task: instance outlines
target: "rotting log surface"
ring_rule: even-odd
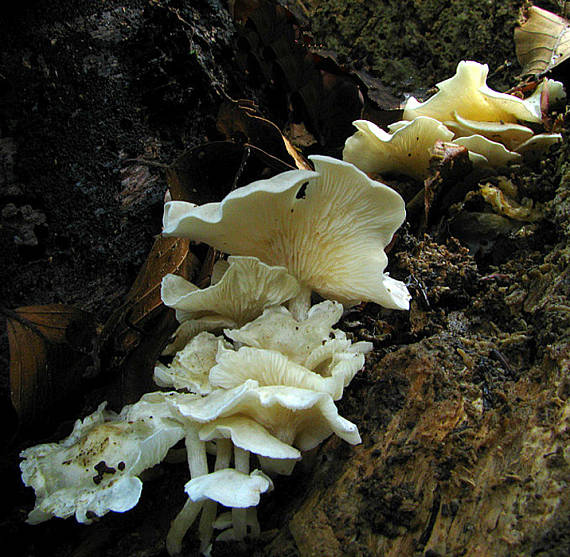
[[[305,458],[291,478],[281,478],[260,508],[263,537],[248,547],[219,544],[213,554],[285,556],[302,555],[570,555],[569,438],[570,434],[569,321],[570,152],[567,145],[520,176],[529,195],[547,204],[546,220],[516,236],[507,235],[493,243],[491,253],[477,260],[455,241],[430,235],[419,239],[403,231],[391,254],[391,273],[398,278],[415,277],[414,300],[409,314],[370,310],[343,323],[358,338],[375,337],[376,350],[340,402],[340,413],[358,424],[364,443],[354,448],[333,437]],[[237,93],[231,58],[221,45],[205,55],[197,35],[199,61],[188,47],[184,24],[158,3],[112,1],[101,6],[86,2],[71,10],[66,2],[26,3],[9,33],[3,34],[3,157],[2,206],[32,207],[24,212],[3,211],[4,271],[11,276],[4,302],[11,306],[57,301],[76,303],[106,315],[130,285],[151,244],[152,234],[157,233],[164,185],[159,172],[121,174],[122,153],[169,162],[181,149],[213,136],[217,92],[208,80],[220,82]],[[164,539],[169,523],[183,503],[184,467],[165,463],[147,483],[138,508],[124,515],[110,515],[87,529],[69,521],[52,521],[33,528],[22,523],[34,497],[19,484],[14,453],[2,465],[11,488],[0,525],[6,536],[19,541],[21,555],[95,556],[164,556]],[[231,25],[206,2],[196,3],[194,14],[210,17],[219,44],[230,45]],[[158,56],[170,44],[181,67]],[[14,229],[21,232],[30,242],[13,243]],[[196,540],[188,539],[185,552],[196,555]],[[500,47],[494,56],[510,57]],[[213,63],[224,57],[218,73]]]

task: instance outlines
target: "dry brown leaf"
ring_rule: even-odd
[[[221,105],[218,115],[217,128],[229,138],[234,138],[239,132],[247,138],[247,143],[261,150],[270,156],[278,159],[291,169],[310,169],[311,167],[307,160],[296,150],[275,124],[259,115],[254,105],[249,101],[229,101]]]
[[[199,263],[196,257],[189,249],[190,243],[188,239],[182,238],[170,238],[158,236],[144,265],[137,277],[125,299],[125,303],[131,306],[129,317],[130,322],[136,326],[142,325],[145,319],[162,304],[160,293],[162,277],[169,273],[176,274],[188,278],[192,276],[198,267]]]
[[[160,293],[162,277],[170,272],[190,279],[199,266],[199,262],[195,255],[189,250],[190,241],[183,238],[168,238],[158,235],[145,263],[134,282],[125,299],[125,303],[111,315],[104,327],[102,335],[102,350],[108,359],[107,350],[113,352],[113,358],[121,362],[130,352],[136,348],[147,330],[147,322],[153,320],[163,308]]]
[[[133,403],[143,394],[153,389],[152,374],[157,357],[176,327],[174,313],[162,304],[160,293],[162,277],[168,273],[178,274],[188,279],[192,278],[200,264],[197,258],[189,249],[189,240],[180,238],[169,238],[158,236],[146,261],[126,297],[125,303],[111,314],[104,327],[101,336],[101,357],[102,367],[108,375],[107,385],[103,399],[108,400],[112,408],[118,410],[126,404]]]
[[[522,67],[522,75],[542,74],[550,70],[566,60],[570,57],[570,23],[567,19],[532,5],[527,12],[527,19],[521,26],[515,29],[515,44],[517,57]]]
[[[76,409],[77,396],[86,380],[93,374],[95,330],[95,321],[89,313],[67,305],[53,304],[54,305],[20,307],[13,311],[8,311],[7,326],[10,349],[10,381],[12,402],[18,415],[20,429],[29,432],[43,432],[62,419],[71,417]]]

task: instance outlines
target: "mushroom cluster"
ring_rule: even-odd
[[[62,442],[36,446],[22,452],[23,480],[36,490],[37,502],[28,519],[33,523],[74,514],[81,523],[110,511],[126,511],[137,503],[141,490],[140,472],[160,462],[176,443],[184,439],[190,478],[184,487],[188,499],[172,523],[166,543],[171,556],[180,553],[184,536],[197,518],[202,553],[208,553],[216,529],[218,540],[239,540],[259,532],[256,510],[261,494],[273,489],[273,477],[290,474],[303,452],[314,448],[333,433],[352,445],[361,442],[357,426],[339,415],[335,403],[365,362],[365,354],[373,348],[370,342],[352,342],[342,330],[333,328],[343,314],[343,307],[367,300],[392,309],[408,309],[410,296],[404,284],[385,273],[387,258],[384,250],[405,218],[404,202],[397,193],[346,162],[314,156],[314,171],[294,170],[236,189],[220,202],[201,206],[175,201],[165,204],[164,233],[204,242],[230,255],[215,265],[210,286],[202,290],[179,276],[165,275],[161,293],[164,304],[175,309],[180,325],[164,353],[172,357],[169,364],[157,363],[154,378],[159,386],[170,390],[151,393],[117,415],[100,408],[92,415],[77,423],[71,435]],[[323,300],[310,305],[316,294]]]
[[[447,141],[465,146],[474,165],[486,167],[500,167],[521,159],[522,155],[530,151],[542,151],[561,140],[561,135],[556,133],[545,133],[535,134],[531,128],[518,122],[532,125],[543,124],[543,110],[563,99],[565,94],[561,83],[544,78],[529,98],[523,99],[516,96],[497,92],[487,86],[488,65],[470,61],[461,61],[454,76],[437,84],[438,92],[422,104],[412,96],[407,100],[403,113],[403,119],[388,126],[390,134],[371,122],[360,120],[354,122],[357,132],[346,141],[343,158],[369,173],[398,173],[422,180],[428,176],[430,151],[436,140]]]

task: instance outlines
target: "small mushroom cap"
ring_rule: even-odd
[[[516,151],[521,154],[533,151],[541,153],[549,149],[553,145],[562,141],[562,135],[558,133],[546,134],[537,134],[517,147]]]
[[[488,65],[470,61],[460,61],[454,76],[437,84],[439,91],[425,102],[421,103],[413,97],[409,98],[404,109],[403,119],[412,120],[419,116],[427,116],[443,122],[454,120],[452,113],[457,112],[462,118],[479,121],[498,121],[509,122],[524,121],[542,123],[542,113],[534,97],[524,100],[517,97],[492,90],[487,85]]]
[[[363,120],[352,122],[358,130],[354,135],[347,139],[343,153],[343,159],[354,164],[363,171],[369,173],[394,173],[406,175],[422,181],[429,174],[430,150],[437,140],[450,141],[454,134],[440,122],[432,118],[418,117],[397,127],[393,125],[394,134],[388,134],[373,123]]]
[[[343,351],[349,348],[351,344],[342,331],[333,331],[332,327],[342,316],[343,306],[337,302],[327,300],[311,307],[306,319],[298,321],[284,306],[275,306],[265,309],[262,315],[239,329],[227,329],[223,332],[228,338],[252,347],[274,350],[283,354],[292,361],[311,369],[315,368],[307,364],[313,352],[323,346],[333,344],[337,351]]]
[[[64,518],[75,515],[78,522],[91,523],[91,515],[101,516],[110,511],[123,512],[135,506],[141,494],[142,484],[137,475],[146,469],[160,462],[170,448],[184,436],[183,422],[179,420],[165,396],[144,397],[138,404],[125,407],[119,416],[105,410],[105,404],[100,405],[97,411],[84,419],[77,421],[70,436],[59,443],[41,444],[24,450],[21,455],[24,459],[21,464],[22,476],[25,485],[33,487],[36,493],[36,506],[29,515],[28,522],[34,524],[47,520],[53,516]]]
[[[271,476],[280,475],[290,476],[291,475],[296,464],[298,460],[288,459],[277,459],[268,457],[258,456],[259,461],[263,471],[271,475]]]
[[[232,469],[222,469],[206,475],[200,476],[189,481],[185,486],[185,490],[191,500],[197,502],[209,499],[231,508],[245,508],[258,505],[261,494],[273,489],[273,484],[270,478],[258,469],[249,474]]]
[[[244,384],[229,390],[216,390],[203,399],[185,400],[181,398],[175,402],[177,408],[185,417],[200,423],[211,422],[219,418],[237,415],[243,415],[251,418],[264,427],[273,435],[285,443],[290,444],[303,451],[312,449],[333,433],[352,444],[358,444],[360,440],[357,427],[352,423],[338,415],[338,411],[330,395],[305,389],[283,386],[260,387],[255,380],[247,380]]]
[[[288,310],[281,306],[267,308],[259,318],[239,329],[225,330],[225,334],[233,340],[252,347],[278,352],[284,355],[290,360],[325,377],[343,375],[345,387],[364,364],[364,354],[372,350],[372,344],[368,342],[351,343],[343,331],[333,329],[332,325],[340,319],[342,312],[342,305],[328,300],[311,307],[305,320],[297,321]]]
[[[181,323],[174,333],[170,343],[164,350],[162,354],[172,356],[181,350],[197,335],[202,332],[221,332],[224,328],[237,326],[234,321],[226,317],[212,315],[214,316],[205,316],[198,319],[190,319]]]
[[[481,135],[493,141],[499,142],[505,145],[508,149],[512,150],[525,141],[532,137],[533,131],[529,128],[520,124],[505,122],[480,122],[463,118],[454,111],[454,121],[446,121],[445,125],[453,131],[457,137],[476,135]]]
[[[182,236],[206,243],[230,254],[255,256],[269,265],[283,266],[305,286],[316,291],[326,298],[348,303],[359,301],[374,301],[388,308],[408,309],[410,296],[403,284],[386,277],[383,273],[388,261],[384,250],[405,218],[405,203],[398,193],[386,186],[370,179],[353,165],[327,157],[312,156],[316,171],[293,170],[234,190],[221,202],[200,206],[178,201],[165,204],[164,231],[165,235]]]
[[[230,344],[208,332],[202,332],[197,335],[181,350],[177,352],[173,360],[169,365],[157,364],[154,371],[154,381],[161,387],[180,389],[186,389],[190,392],[206,395],[213,390],[209,380],[210,369],[216,364],[216,355],[220,344],[227,349]]]
[[[295,278],[282,267],[272,267],[260,261],[255,257],[230,257],[228,261],[229,267],[214,285],[204,289],[199,289],[181,277],[170,274],[163,277],[161,295],[164,304],[177,310],[177,319],[181,321],[214,315],[225,317],[238,324],[243,324],[260,315],[264,308],[271,305],[280,304],[299,294],[300,286]]]
[[[481,155],[485,158],[489,166],[494,167],[500,167],[505,166],[522,158],[520,154],[508,150],[503,144],[492,141],[480,135],[471,136],[454,139],[452,143],[464,146],[471,152]]]
[[[221,438],[230,438],[235,446],[255,454],[276,459],[292,459],[297,460],[301,458],[300,452],[296,449],[274,437],[262,426],[253,420],[244,416],[230,416],[232,417],[221,418],[202,426],[199,431],[200,441],[210,441]]]
[[[563,83],[552,79],[545,78],[544,86],[546,89],[549,99],[549,105],[556,105],[565,102],[567,97],[565,89]]]
[[[341,399],[346,379],[338,374],[327,378],[321,376],[288,359],[285,355],[275,351],[248,347],[242,347],[237,351],[220,348],[217,357],[217,364],[210,370],[210,381],[212,385],[226,389],[230,389],[238,386],[249,379],[255,380],[262,386],[280,385],[312,390],[327,393],[335,400]],[[362,356],[361,368],[364,362]]]

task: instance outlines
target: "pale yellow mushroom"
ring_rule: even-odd
[[[486,159],[483,163],[484,166],[501,167],[517,161],[522,158],[520,154],[508,150],[503,144],[490,140],[485,137],[478,135],[473,135],[466,137],[461,137],[453,140],[452,143],[464,146],[469,150],[470,154],[474,153],[482,156]],[[481,164],[475,162],[475,164]]]
[[[285,267],[301,284],[301,293],[289,303],[296,316],[303,317],[309,309],[311,291],[316,291],[324,297],[348,304],[364,301],[372,301],[392,309],[408,309],[410,296],[404,284],[384,274],[388,259],[384,250],[405,218],[405,204],[400,195],[388,186],[372,180],[351,164],[327,157],[312,156],[316,171],[293,170],[234,190],[223,201],[200,206],[178,201],[165,204],[164,235],[181,236],[206,243],[228,253],[253,256],[268,264]]]
[[[429,175],[430,150],[437,140],[450,141],[454,134],[435,119],[421,116],[410,122],[402,122],[392,126],[393,134],[386,132],[373,123],[365,120],[359,120],[352,123],[359,130],[352,136],[347,139],[343,153],[343,159],[354,164],[363,171],[369,173],[392,173],[409,176],[419,180],[425,179]]]
[[[454,120],[454,112],[464,119],[491,122],[510,122],[525,121],[537,123],[542,123],[542,115],[540,107],[540,99],[541,91],[537,91],[530,97],[524,100],[512,95],[497,92],[488,87],[486,83],[489,66],[472,61],[461,61],[454,76],[437,84],[438,92],[422,104],[413,97],[409,98],[404,107],[403,120],[412,120],[419,116],[427,116],[443,122]]]

